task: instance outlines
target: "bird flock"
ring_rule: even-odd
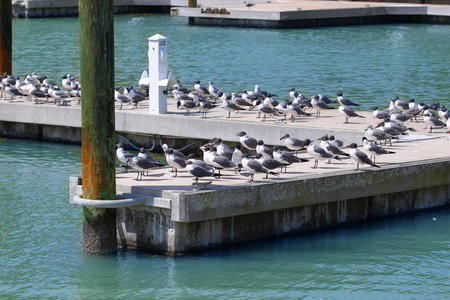
[[[310,158],[302,158],[298,156],[298,150],[305,150],[314,160],[313,169],[318,168],[318,161],[322,160],[329,165],[334,160],[340,161],[345,157],[349,157],[355,161],[358,171],[360,164],[366,164],[375,167],[380,168],[375,162],[375,156],[396,153],[385,149],[363,137],[364,148],[369,155],[358,149],[355,143],[348,145],[350,149],[349,153],[342,151],[343,142],[325,134],[320,139],[320,146],[309,139],[302,140],[291,137],[288,133],[279,138],[284,141],[287,150],[283,150],[278,146],[268,147],[262,140],[258,140],[248,135],[244,130],[235,134],[239,142],[235,147],[228,147],[221,138],[214,138],[200,147],[203,159],[199,159],[196,154],[192,153],[186,155],[179,151],[169,147],[165,143],[163,147],[166,163],[172,167],[173,177],[178,177],[178,170],[187,170],[194,178],[194,184],[198,184],[199,178],[210,177],[220,179],[224,172],[230,171],[232,175],[243,170],[250,172],[249,182],[254,182],[254,174],[263,174],[267,179],[269,175],[278,176],[287,172],[287,167],[293,164],[309,162]],[[118,160],[123,163],[116,166],[125,167],[125,173],[130,166],[137,170],[136,180],[142,180],[145,171],[163,166],[157,160],[150,155],[146,154],[143,147],[138,155],[124,151],[122,143],[118,143],[116,152]]]

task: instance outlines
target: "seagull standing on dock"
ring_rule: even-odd
[[[122,104],[124,103],[128,103],[131,102],[131,99],[128,97],[120,93],[119,91],[122,87],[120,85],[119,87],[115,87],[115,94],[114,92],[115,100],[119,102],[120,102],[120,106],[119,110],[123,109],[122,108]]]
[[[338,110],[345,118],[344,124],[348,124],[348,119],[351,118],[357,117],[360,118],[365,118],[365,117],[356,113],[351,107],[343,105],[341,105]]]
[[[295,151],[295,155],[297,155],[297,151],[303,148],[304,141],[299,139],[293,138],[292,139],[288,133],[285,134],[285,135],[280,138],[280,140],[281,140],[285,139],[285,143],[286,147],[290,150]]]
[[[256,150],[257,154],[261,154],[262,155],[266,158],[272,158],[273,156],[273,150],[270,148],[264,145],[264,143],[262,140],[258,140],[257,143]]]
[[[336,96],[337,96],[337,100],[341,105],[346,106],[361,106],[358,104],[356,104],[349,100],[348,98],[344,97],[342,93],[337,93]]]
[[[130,166],[131,166],[139,172],[137,172],[137,176],[136,181],[142,180],[142,176],[144,175],[144,172],[149,170],[149,169],[161,166],[158,162],[152,161],[149,160],[143,157],[135,156],[134,157],[128,158],[127,157],[127,161],[129,161]]]
[[[373,159],[373,163],[375,163],[375,158],[377,155],[388,154],[395,154],[395,152],[386,150],[387,149],[382,148],[379,146],[370,141],[365,137],[362,138],[363,142],[364,148],[369,152],[371,156],[370,158]]]
[[[203,96],[207,97],[210,93],[207,88],[203,87],[200,82],[201,81],[197,80],[195,81],[194,82],[194,88],[196,92]]]
[[[130,153],[126,152],[123,148],[123,144],[121,143],[119,143],[115,146],[117,147],[116,152],[117,157],[119,160],[120,161],[126,165],[125,170],[125,172],[127,172],[128,164],[129,164],[129,160],[137,155]]]
[[[333,156],[335,155],[326,152],[323,148],[312,143],[313,142],[309,139],[305,139],[304,144],[306,147],[308,154],[312,156],[315,159],[314,166],[311,168],[316,169],[318,166],[318,161],[321,160],[326,160],[331,161],[332,157],[333,158],[337,160],[342,160],[337,156]]]
[[[359,164],[366,164],[370,165],[374,167],[381,168],[369,159],[369,157],[363,152],[358,149],[356,143],[353,143],[348,146],[349,147],[351,148],[350,153],[350,157],[356,162],[357,166],[356,170],[359,170]]]
[[[285,151],[281,150],[278,146],[274,146],[273,149],[273,155],[274,159],[278,161],[283,164],[284,164],[285,169],[284,173],[288,172],[287,171],[287,166],[293,164],[291,163],[304,162],[308,161],[308,160],[300,158],[287,151]],[[282,168],[280,172],[284,171],[282,170]]]
[[[237,132],[236,136],[239,136],[239,140],[242,146],[250,150],[256,150],[257,142],[257,141],[255,138],[251,137],[248,136],[245,131],[242,131],[238,133]]]
[[[426,124],[425,128],[423,129],[426,129],[428,124],[430,125],[430,128],[429,133],[432,133],[432,128],[435,127],[442,127],[446,126],[446,124],[436,117],[432,115],[429,111],[425,111],[423,115],[424,121]],[[427,109],[426,107],[425,109]]]
[[[255,4],[244,1],[244,5],[248,8],[249,11],[249,8],[255,5]]]
[[[264,173],[266,174],[266,178],[268,178],[268,174],[274,175],[278,175],[280,174],[269,170],[264,167],[256,160],[250,159],[248,156],[248,154],[244,154],[242,158],[242,167],[248,171],[251,172],[251,175],[248,181],[248,182],[252,182],[254,179],[254,174],[259,173]]]
[[[171,177],[177,177],[177,175],[178,169],[182,169],[186,168],[186,163],[184,159],[176,155],[175,154],[173,149],[170,148],[164,151],[164,152],[166,156],[166,160],[169,165],[173,168],[175,169],[175,174]]]
[[[328,104],[321,100],[320,100],[318,95],[313,95],[312,97],[311,104],[316,110],[316,117],[320,117],[320,111],[322,110],[333,109]]]
[[[189,160],[186,163],[186,169],[189,173],[195,177],[194,182],[197,183],[199,178],[208,177],[213,177],[217,179],[220,178],[220,175],[213,172],[199,165],[193,163],[193,161]]]

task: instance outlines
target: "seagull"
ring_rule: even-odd
[[[38,89],[36,85],[33,85],[32,89],[30,91],[30,96],[34,98],[36,104],[38,103],[38,99],[40,98],[44,98],[48,99],[48,94],[43,92],[39,89]]]
[[[197,164],[190,160],[189,159],[186,163],[186,169],[189,173],[195,177],[194,182],[197,183],[199,178],[208,177],[213,177],[217,179],[220,178],[220,175],[213,172]]]
[[[368,139],[376,142],[377,141],[382,141],[391,140],[392,136],[382,130],[374,128],[372,125],[370,125],[366,128],[365,133],[365,135]]]
[[[317,95],[313,95],[312,98],[311,104],[316,110],[316,117],[320,117],[320,111],[322,110],[329,109],[333,109],[329,106],[323,101],[319,100],[319,96]]]
[[[450,119],[450,110],[448,110],[443,104],[442,106],[438,112],[439,117],[445,122],[449,119]]]
[[[217,154],[224,156],[227,158],[231,160],[233,155],[234,149],[233,151],[230,147],[223,143],[223,140],[220,138],[216,138],[213,144],[216,146],[217,150]]]
[[[141,157],[157,163],[159,162],[151,155],[146,153],[145,149],[143,148],[145,147],[141,147],[140,150],[139,154],[138,152],[138,157]]]
[[[224,156],[217,154],[217,148],[215,147],[210,148],[211,153],[209,159],[209,164],[213,166],[217,169],[219,170],[218,176],[219,175],[220,176],[220,170],[223,169],[238,169],[237,164],[230,160]]]
[[[175,175],[171,176],[173,177],[177,177],[177,175],[178,169],[182,169],[186,168],[186,163],[184,159],[174,154],[174,150],[170,148],[166,150],[165,149],[164,153],[166,156],[166,160],[169,165],[173,168],[175,169]]]
[[[329,137],[329,141],[332,145],[333,144],[338,147],[341,147],[345,144],[340,140],[335,139],[335,136],[334,135],[330,135]]]
[[[290,150],[295,151],[295,155],[297,155],[297,151],[303,148],[304,141],[299,139],[293,138],[292,139],[288,133],[285,134],[285,135],[280,138],[280,140],[281,140],[285,139],[285,143],[286,147]]]
[[[436,117],[431,115],[432,114],[428,111],[426,112],[424,112],[423,117],[426,124],[425,128],[423,129],[426,129],[428,124],[430,124],[430,129],[429,133],[433,133],[432,132],[433,125],[435,127],[443,127],[447,125]]]
[[[188,94],[192,91],[181,85],[180,80],[176,80],[177,82],[177,84],[172,88],[176,89],[175,88],[180,92],[185,93],[183,94]]]
[[[250,111],[253,106],[253,102],[248,99],[244,99],[244,98],[238,96],[237,93],[232,93],[231,102],[239,106],[248,106]]]
[[[369,159],[369,157],[365,153],[358,149],[356,143],[353,143],[348,146],[349,148],[350,146],[350,157],[355,161],[357,165],[357,169],[355,170],[359,170],[359,164],[368,164],[375,167],[379,168],[381,167],[377,165]]]
[[[56,86],[52,88],[50,94],[51,97],[55,98],[55,105],[58,100],[58,106],[61,105],[67,105],[67,101],[63,99],[71,98],[70,97],[70,96],[67,92],[61,91],[60,91],[59,87]],[[61,104],[61,100],[62,98],[62,102]]]
[[[194,87],[195,91],[199,93],[201,95],[205,96],[205,97],[211,93],[204,87],[199,83],[201,82],[197,80],[195,81],[194,82]]]
[[[266,115],[276,115],[278,116],[279,114],[277,110],[267,105],[263,102],[260,101],[262,100],[257,100],[255,107],[257,107],[258,111],[263,114],[263,119],[260,121],[264,122],[266,119]]]
[[[229,100],[225,99],[224,99],[221,107],[229,112],[227,118],[230,118],[231,114],[231,112],[237,112],[240,110],[245,110],[245,109],[237,105]]]
[[[205,169],[210,171],[214,169],[215,168],[210,165],[208,165],[205,161],[198,159],[196,159],[196,157],[194,153],[190,153],[190,154],[186,156],[186,163],[190,162],[195,165],[199,166]]]
[[[404,112],[406,113],[393,113],[390,115],[390,119],[396,121],[397,121],[402,123],[407,121],[413,118],[414,116],[415,115],[411,114]]]
[[[215,98],[216,101],[220,95],[219,96],[219,91],[221,91],[214,86],[212,81],[211,81],[207,83],[209,84],[208,89],[209,93]]]
[[[257,140],[253,138],[248,136],[245,131],[242,131],[238,133],[235,135],[241,137],[239,138],[241,145],[250,150],[255,150],[257,145]]]
[[[337,100],[341,105],[346,106],[361,106],[358,104],[356,104],[349,100],[348,98],[344,97],[342,93],[341,92],[336,94],[337,98]]]
[[[304,144],[306,147],[308,154],[312,156],[315,159],[314,166],[311,168],[316,169],[318,166],[318,160],[327,160],[331,161],[332,157],[333,158],[337,160],[341,160],[338,156],[334,156],[333,154],[328,153],[322,148],[321,147],[314,144],[312,142],[310,139],[305,139]]]
[[[371,157],[369,158],[373,159],[373,163],[375,163],[375,158],[377,155],[386,154],[395,154],[395,152],[386,150],[387,149],[382,148],[374,143],[369,141],[366,137],[363,137],[362,139],[364,147],[371,155]]]
[[[158,167],[162,165],[157,162],[153,161],[152,161],[145,158],[144,157],[134,156],[135,157],[131,157],[127,158],[127,159],[132,167],[138,171],[136,181],[142,180],[142,176],[143,176],[145,171],[148,171],[148,169]],[[139,180],[139,176],[140,174],[140,178]]]
[[[240,172],[241,164],[241,162],[243,154],[241,150],[241,145],[239,144],[237,144],[234,149],[232,156],[232,159],[231,159],[239,168],[238,172]]]
[[[311,101],[302,94],[301,93],[294,99],[293,104],[296,104],[303,108],[306,107],[307,107],[311,108],[312,106]]]
[[[332,102],[328,97],[322,94],[318,94],[319,100],[320,101],[322,101],[326,103],[327,104],[331,104]]]
[[[4,90],[6,94],[7,94],[11,97],[10,100],[12,102],[14,100],[15,96],[24,96],[24,94],[20,92],[17,88],[8,84],[4,86]]]
[[[287,166],[292,164],[293,163],[301,162],[305,162],[309,160],[303,159],[293,155],[293,154],[287,151],[285,151],[281,150],[278,146],[274,146],[273,150],[274,152],[273,153],[274,159],[284,164],[285,170],[284,174],[285,173],[287,172]],[[279,172],[282,172],[282,168],[281,171]]]
[[[324,149],[327,153],[334,155],[337,155],[348,156],[350,155],[344,152],[335,145],[329,142],[328,136],[324,136],[319,140],[321,140],[320,145],[320,147]],[[331,163],[331,159],[327,162],[330,163]]]
[[[136,156],[136,155],[125,151],[123,148],[123,144],[121,143],[119,143],[115,145],[117,146],[116,153],[117,157],[119,160],[120,161],[126,165],[125,173],[126,171],[127,173],[128,162],[129,164],[129,157],[130,159],[132,158]]]
[[[409,109],[409,103],[405,101],[401,100],[397,97],[398,98],[393,98],[395,99],[394,103],[395,107],[402,111],[408,111]]]
[[[266,174],[266,178],[268,178],[268,174],[275,175],[279,176],[279,173],[274,172],[267,169],[263,166],[256,160],[250,159],[248,156],[248,154],[244,154],[242,158],[242,167],[248,171],[252,173],[248,181],[248,182],[252,182],[254,179],[254,174],[259,173],[264,173]]]
[[[256,158],[259,163],[264,167],[270,170],[273,170],[277,168],[281,168],[281,172],[286,165],[279,161],[274,158],[267,158],[260,154],[257,154]],[[268,178],[268,174],[266,174],[266,178]]]
[[[138,103],[148,98],[147,97],[144,93],[136,90],[135,91],[133,86],[128,86],[130,87],[125,87],[124,91],[124,95],[126,96],[134,103],[134,107],[137,108]]]
[[[138,83],[139,87],[146,92],[147,97],[149,93],[149,76],[146,70],[144,70]]]
[[[348,124],[348,118],[355,117],[361,118],[365,118],[365,117],[358,114],[350,107],[349,106],[341,105],[338,110],[343,116],[344,114],[345,120],[344,124]]]
[[[302,115],[310,116],[310,114],[303,111],[300,105],[297,105],[289,101],[290,104],[287,105],[287,112],[291,114],[291,121],[293,122],[295,121],[295,117]]]
[[[122,108],[122,104],[124,103],[128,103],[131,102],[131,99],[128,97],[120,93],[119,91],[122,87],[120,85],[119,87],[115,87],[115,89],[114,96],[116,101],[120,102],[120,106],[119,110],[123,109]]]
[[[373,112],[373,116],[378,119],[384,119],[388,117],[389,117],[390,113],[389,109],[383,110],[381,110],[376,106],[372,108]]]
[[[292,88],[289,90],[289,96],[294,100],[298,97],[299,93],[294,90],[296,89]]]
[[[177,103],[177,108],[180,109],[185,109],[186,111],[185,115],[188,116],[190,115],[190,110],[191,110],[197,107],[197,103],[195,101],[191,100],[178,100]]]
[[[249,11],[249,8],[255,5],[255,4],[244,1],[244,5],[248,8]]]
[[[257,154],[261,154],[262,155],[266,158],[272,158],[273,156],[273,150],[270,148],[264,145],[264,143],[262,140],[258,140],[257,143],[256,150]]]

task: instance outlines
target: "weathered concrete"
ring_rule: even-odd
[[[299,175],[284,179],[269,180],[265,183],[241,184],[218,187],[211,190],[195,191],[185,186],[180,180],[181,190],[164,189],[160,190],[147,186],[134,186],[118,184],[118,192],[123,198],[138,194],[150,197],[164,197],[164,204],[158,204],[117,209],[117,222],[118,238],[122,246],[164,252],[188,252],[269,237],[273,237],[347,223],[413,212],[437,206],[450,205],[450,157],[445,158],[390,165],[376,171],[367,171],[363,172],[348,170],[323,174]],[[78,183],[76,179],[72,179],[72,193],[80,193],[81,187],[74,188],[74,184]]]

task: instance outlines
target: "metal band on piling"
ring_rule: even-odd
[[[75,195],[72,202],[74,204],[86,207],[105,208],[113,208],[126,207],[140,205],[144,204],[146,199],[145,197],[140,197],[123,199],[115,200],[99,200],[85,199],[79,196],[80,195]]]

